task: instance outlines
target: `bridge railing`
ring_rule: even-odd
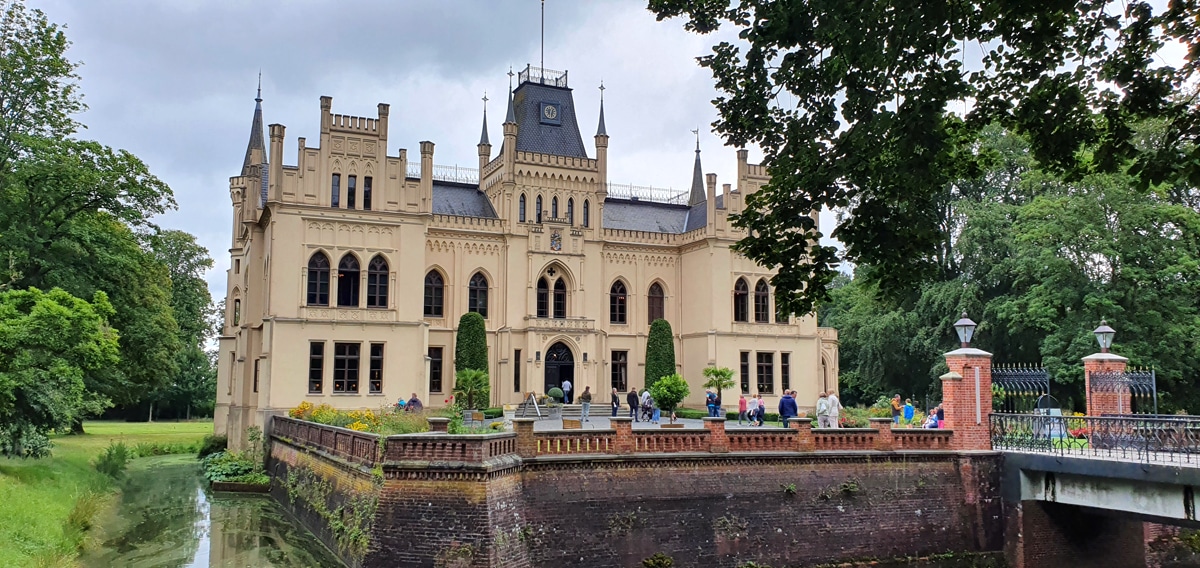
[[[990,436],[993,450],[1048,454],[1151,463],[1172,463],[1200,465],[1200,416],[1149,417],[1136,415],[1106,417],[1086,416],[1081,417],[994,413],[990,417]]]

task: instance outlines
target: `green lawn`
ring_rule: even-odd
[[[86,422],[84,435],[55,437],[52,457],[30,460],[0,458],[0,540],[0,566],[70,566],[85,536],[76,527],[87,527],[92,518],[106,505],[112,494],[113,483],[92,467],[91,460],[113,441],[122,441],[132,447],[140,443],[175,444],[194,444],[214,430],[211,421],[188,422],[129,423],[121,422]]]

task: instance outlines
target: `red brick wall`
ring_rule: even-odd
[[[942,391],[946,428],[954,430],[954,435],[951,441],[952,448],[962,450],[990,449],[989,418],[992,408],[991,356],[983,354],[977,355],[946,355],[946,362],[951,372],[960,374],[962,379],[942,380]],[[979,372],[978,397],[975,376],[977,368]],[[977,401],[979,421],[976,419]]]
[[[1090,359],[1084,358],[1085,396],[1087,396],[1087,414],[1091,416],[1101,416],[1105,414],[1126,414],[1131,413],[1131,397],[1129,391],[1119,392],[1091,392],[1091,373],[1096,372],[1124,372],[1127,367],[1127,361],[1116,359]]]

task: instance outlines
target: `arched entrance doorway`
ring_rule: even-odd
[[[557,342],[548,349],[545,359],[545,392],[556,387],[561,388],[563,381],[570,380],[574,387],[574,361],[571,349],[561,342]]]

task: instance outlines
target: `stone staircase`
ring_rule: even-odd
[[[554,417],[558,418],[578,420],[582,418],[582,404],[565,404],[552,409],[557,411]],[[519,404],[514,417],[536,418],[538,414],[531,403],[527,401]],[[611,405],[607,402],[600,404],[592,403],[589,416],[595,417],[611,416]],[[544,406],[538,406],[544,419],[552,416],[551,409]]]

